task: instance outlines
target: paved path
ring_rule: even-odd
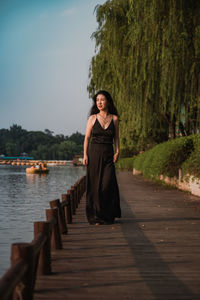
[[[85,216],[85,199],[84,196],[74,218],[74,223],[69,226],[69,234],[63,237],[63,250],[56,251],[53,255],[52,267],[53,271],[52,275],[38,278],[36,286],[35,300],[50,299],[61,299],[122,300],[126,299],[145,300],[183,300],[188,299],[200,300],[200,214],[199,205],[200,199],[181,191],[164,187],[147,181],[140,177],[127,172],[119,172],[118,179],[121,197],[121,204],[123,217],[113,225],[88,225]]]

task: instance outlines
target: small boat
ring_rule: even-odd
[[[73,161],[73,165],[76,166],[82,166],[83,165],[82,160],[83,162],[83,154],[78,154],[74,156]]]
[[[49,173],[49,169],[47,168],[46,167],[43,163],[42,165],[36,166],[31,166],[30,168],[26,168],[26,173],[29,174],[47,174]]]

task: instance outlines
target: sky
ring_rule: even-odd
[[[14,124],[20,125],[23,129],[36,131],[48,129],[57,134],[71,135],[77,131],[84,134],[88,115],[92,102],[87,91],[89,67],[91,59],[95,52],[95,42],[91,40],[91,36],[98,26],[94,9],[97,4],[103,4],[106,0],[0,0],[0,128],[9,128]]]

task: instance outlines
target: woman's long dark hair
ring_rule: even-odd
[[[91,115],[99,113],[99,109],[97,108],[96,101],[98,95],[100,94],[104,95],[107,101],[108,105],[108,113],[111,114],[118,116],[119,116],[116,108],[113,102],[113,100],[111,96],[108,91],[103,90],[99,90],[94,96],[93,99],[92,97],[94,103],[92,107],[91,106],[90,114],[88,115],[92,116]]]

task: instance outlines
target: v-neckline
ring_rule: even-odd
[[[96,116],[96,120],[97,120],[99,124],[102,129],[103,131],[104,129],[104,131],[108,129],[111,124],[111,123],[113,119],[113,117],[111,120],[108,126],[109,127],[103,128],[100,122]]]

